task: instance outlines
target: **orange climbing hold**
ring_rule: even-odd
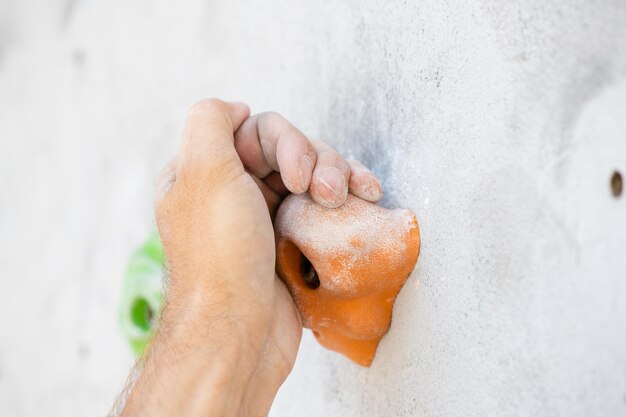
[[[290,195],[282,204],[277,214],[275,225],[277,244],[277,272],[289,289],[300,312],[304,326],[311,329],[317,339],[323,346],[343,354],[360,365],[369,366],[373,359],[379,342],[389,329],[394,301],[399,291],[413,269],[418,257],[420,241],[418,225],[414,213],[401,209],[389,210],[350,195],[344,205],[335,209],[325,208],[313,202],[308,195]]]

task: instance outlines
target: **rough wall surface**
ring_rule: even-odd
[[[0,7],[0,294],[0,416],[68,416],[105,415],[133,361],[116,325],[116,312],[121,279],[130,251],[140,243],[152,225],[152,178],[175,150],[185,110],[195,100],[208,95],[247,101],[255,111],[278,110],[309,134],[324,139],[370,165],[383,178],[386,205],[412,208],[420,220],[423,242],[420,262],[397,300],[392,326],[371,369],[361,368],[322,348],[306,333],[296,367],[276,400],[271,416],[624,416],[626,409],[626,197],[613,198],[608,183],[614,168],[626,175],[626,2],[618,0],[595,3],[581,0],[477,1],[252,1],[78,0],[32,1],[4,0]]]

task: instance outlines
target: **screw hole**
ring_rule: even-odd
[[[303,280],[309,289],[317,289],[320,285],[319,277],[315,269],[309,260],[303,254],[301,258],[300,269],[300,273]]]
[[[149,304],[147,300],[143,298],[138,298],[133,301],[131,308],[131,319],[134,324],[142,330],[147,331],[151,328],[154,315],[153,311]]]
[[[610,184],[612,193],[615,198],[617,198],[621,196],[623,188],[623,183],[622,176],[619,171],[614,171],[611,178]]]

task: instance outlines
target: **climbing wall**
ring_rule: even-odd
[[[398,297],[390,330],[369,370],[319,346],[307,331],[294,370],[275,401],[271,416],[624,416],[626,406],[626,195],[618,196],[620,175],[626,175],[626,2],[618,0],[596,3],[580,0],[476,1],[393,1],[193,0],[185,1],[3,0],[0,4],[0,295],[0,416],[64,416],[104,415],[120,390],[133,358],[119,331],[116,311],[128,255],[145,239],[152,225],[152,184],[156,173],[175,151],[186,108],[197,99],[208,96],[247,101],[254,111],[280,111],[310,136],[321,138],[369,165],[383,180],[386,207],[409,207],[421,221],[422,247],[419,263]]]

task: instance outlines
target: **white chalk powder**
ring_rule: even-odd
[[[413,218],[410,211],[403,209],[387,210],[350,195],[344,205],[339,208],[329,209],[314,203],[308,195],[291,195],[283,203],[276,217],[276,233],[297,243],[304,253],[308,250],[302,245],[309,242],[323,259],[338,258],[343,259],[343,265],[334,275],[325,277],[322,286],[331,290],[352,291],[355,286],[351,281],[354,277],[351,271],[357,262],[369,262],[371,253],[388,253],[390,257],[401,257],[406,247],[406,236]],[[389,259],[394,263],[401,259]],[[386,277],[370,277],[376,279],[383,279]]]

